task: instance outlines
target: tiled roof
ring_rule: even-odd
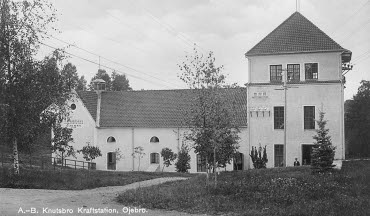
[[[106,92],[102,92],[102,96],[100,118],[100,127],[181,127],[185,127],[184,123],[184,114],[186,111],[190,111],[193,98],[192,95],[194,94],[192,90],[186,89],[188,90],[159,90],[137,91]],[[247,106],[247,95],[245,87],[240,89],[230,89],[226,90],[228,97],[234,97],[236,102],[237,115],[236,122],[241,126],[247,126],[247,114],[246,110]],[[91,94],[97,94],[94,92],[78,92],[78,93],[84,102],[89,102],[86,105],[91,115],[96,117],[96,103],[91,103]],[[85,99],[86,95],[89,99]]]
[[[97,96],[96,92],[92,91],[77,91],[78,94],[85,106],[88,110],[94,120],[95,121],[96,121],[97,107]]]
[[[314,52],[337,51],[342,51],[346,50],[343,48],[315,25],[301,14],[299,12],[295,12],[287,19],[263,39],[245,54],[247,56],[261,55],[282,54],[306,52]]]

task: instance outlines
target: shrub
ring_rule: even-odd
[[[266,150],[266,146],[263,148],[260,145],[257,151],[257,147],[252,146],[252,148],[250,156],[252,160],[253,164],[253,165],[255,169],[266,168],[266,164],[268,161]],[[262,151],[263,149],[263,154],[262,155]]]
[[[83,154],[83,158],[87,161],[92,161],[96,158],[102,156],[100,149],[98,147],[94,146],[86,145],[88,146],[84,146],[81,150],[76,151],[79,153],[81,153]]]
[[[178,154],[178,159],[176,163],[175,164],[177,173],[178,172],[184,172],[182,173],[188,172],[188,169],[190,169],[190,157],[188,148],[186,146],[182,146],[182,147],[179,153]]]
[[[170,166],[173,161],[177,158],[177,154],[175,153],[170,149],[166,147],[167,148],[163,148],[160,153],[163,159],[163,164],[162,173],[164,168],[166,165],[166,167]]]

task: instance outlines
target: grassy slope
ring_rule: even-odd
[[[256,170],[240,172],[224,172],[219,177],[219,187],[206,189],[204,176],[198,176],[187,181],[168,183],[148,188],[143,188],[129,191],[119,196],[118,200],[124,204],[144,207],[183,211],[194,213],[242,215],[367,215],[370,211],[370,161],[356,161],[354,162],[344,162],[342,171],[335,171],[331,174],[319,175],[312,175],[308,167]]]
[[[99,171],[94,170],[94,171],[81,170],[65,169],[61,173],[59,169],[55,171],[51,170],[29,169],[21,169],[21,173],[19,177],[14,177],[8,168],[0,168],[0,187],[25,188],[67,190],[73,190],[88,189],[107,186],[120,186],[129,184],[135,182],[164,177],[176,177],[174,176],[187,177],[194,176],[194,174],[168,173],[164,172],[165,173],[158,172],[154,173],[148,172],[121,172]]]

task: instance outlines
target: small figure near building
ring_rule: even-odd
[[[294,166],[300,166],[300,162],[298,161],[297,157],[295,157]]]

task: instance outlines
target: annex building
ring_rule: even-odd
[[[301,14],[295,12],[281,24],[245,54],[248,61],[248,82],[244,91],[228,90],[228,94],[237,101],[237,121],[240,126],[240,134],[239,151],[242,155],[241,160],[229,165],[226,170],[253,168],[249,155],[252,146],[267,146],[268,167],[293,166],[295,156],[304,165],[310,164],[310,152],[313,145],[313,136],[317,127],[316,120],[320,111],[326,112],[325,116],[333,144],[336,148],[335,159],[344,159],[344,113],[342,65],[351,61],[351,52],[342,47]],[[192,90],[161,90],[110,92],[99,89],[95,91],[86,91],[76,92],[74,100],[69,101],[73,110],[68,125],[73,128],[74,148],[79,149],[88,144],[100,147],[103,156],[96,159],[96,168],[102,170],[116,170],[125,171],[138,170],[138,158],[131,157],[135,147],[142,146],[145,154],[140,160],[140,171],[157,171],[162,169],[162,159],[159,154],[162,148],[167,147],[177,153],[184,141],[183,135],[187,129],[183,122],[183,110],[190,109]],[[200,158],[191,150],[191,172],[204,172]],[[118,160],[116,153],[118,148],[123,156]],[[164,171],[175,171],[175,167],[171,166]],[[83,160],[81,155],[77,155],[79,160]]]

